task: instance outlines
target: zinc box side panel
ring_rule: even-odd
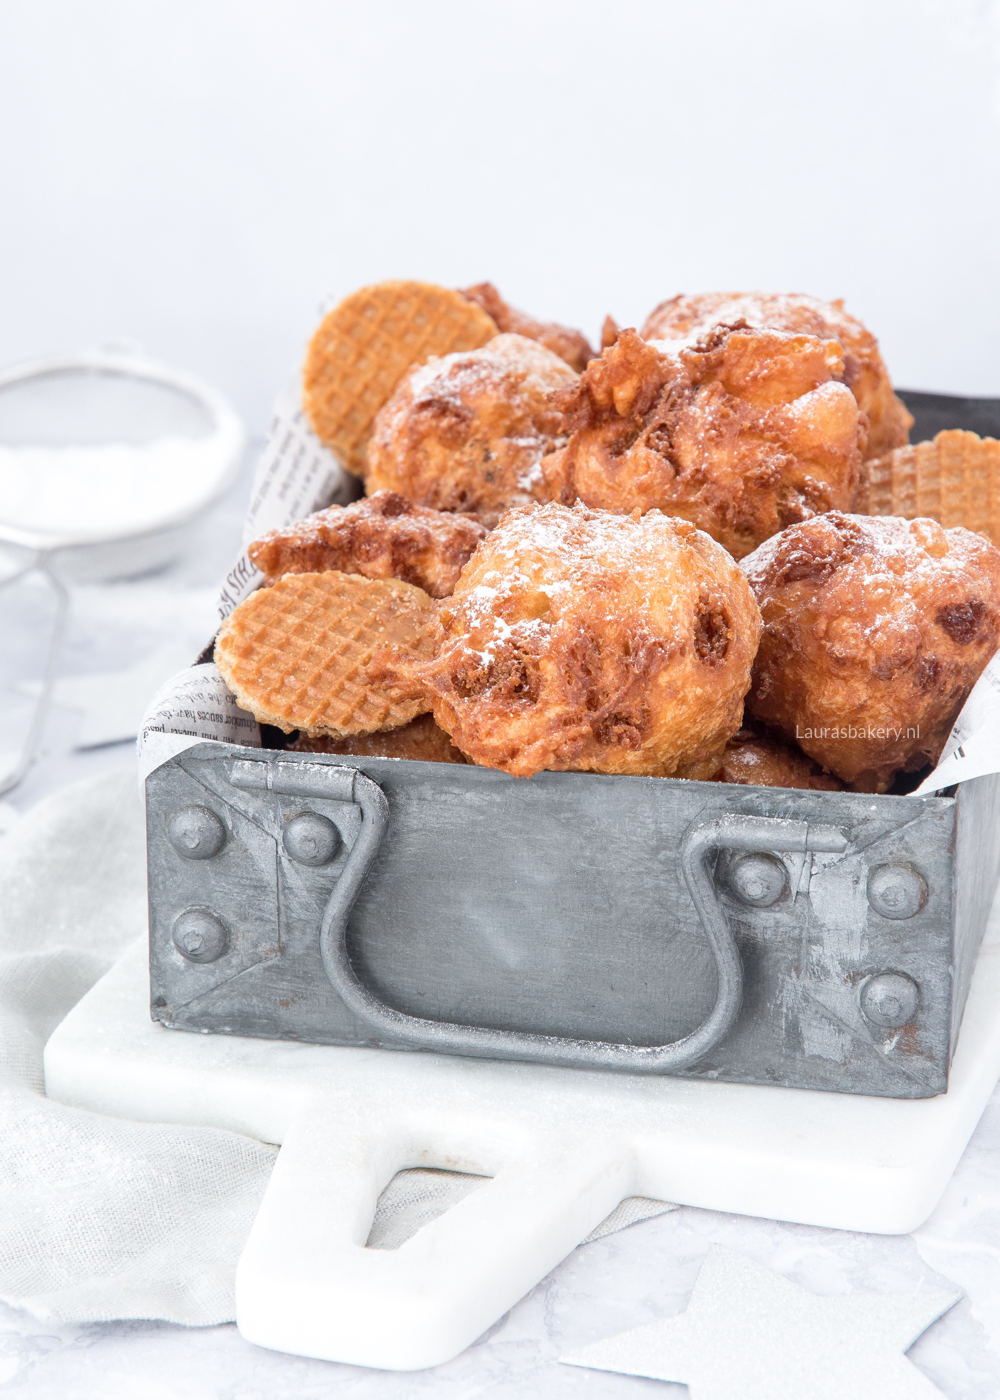
[[[717,991],[714,964],[681,869],[679,849],[690,827],[733,813],[840,827],[850,842],[844,856],[787,856],[787,893],[774,909],[746,909],[728,892],[720,860],[715,887],[745,964],[745,999],[736,1028],[691,1074],[722,1079],[904,1096],[940,1092],[948,1060],[954,801],[808,792],[583,774],[544,774],[522,781],[490,770],[382,759],[308,755],[308,762],[357,769],[379,784],[388,799],[389,827],[348,923],[348,950],[357,974],[386,1004],[412,1015],[461,1024],[645,1045],[669,1043],[694,1030],[710,1012]],[[246,752],[212,745],[190,751],[149,780],[152,963],[156,1018],[179,1028],[345,1044],[378,1043],[378,1033],[357,1021],[334,993],[318,957],[321,914],[355,838],[360,817],[354,804],[239,790],[229,782],[231,763]],[[859,1012],[859,992],[866,978],[891,966],[908,973],[926,990],[921,1026],[883,1047]],[[916,864],[927,875],[933,899],[917,918],[903,922],[874,921],[865,893],[869,866],[887,860]],[[219,806],[232,836],[220,864],[184,861],[164,845],[170,806],[200,799]],[[230,963],[187,965],[170,943],[171,922],[184,904],[211,905],[234,930]],[[328,815],[344,838],[337,861],[313,871],[293,863],[282,846],[283,825],[306,808]],[[294,762],[291,754],[259,754],[256,763]]]
[[[957,816],[955,864],[954,939],[954,969],[951,1034],[951,1055],[955,1050],[973,971],[1000,875],[1000,775],[994,774],[977,778],[960,785],[957,796]]]
[[[808,820],[833,824],[850,837],[843,854],[814,853],[805,859],[783,856],[789,876],[784,896],[768,908],[750,908],[728,889],[725,860],[720,861],[715,882],[744,966],[745,984],[742,1012],[729,1034],[685,1074],[689,1077],[896,1097],[929,1097],[946,1089],[951,1005],[954,803],[951,799],[814,793]],[[881,866],[918,868],[929,892],[927,904],[913,917],[890,920],[879,915],[868,899],[868,876]],[[920,1009],[912,1022],[900,1027],[876,1027],[862,1012],[862,993],[870,977],[900,971],[920,988]],[[733,805],[754,801],[769,805],[788,795],[743,788]]]

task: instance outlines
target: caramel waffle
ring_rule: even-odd
[[[305,410],[318,437],[333,450],[346,468],[357,475],[364,475],[364,451],[376,413],[387,402],[405,371],[433,356],[480,348],[499,332],[490,315],[456,291],[421,282],[392,280],[363,288],[344,299],[323,319],[308,348],[303,374]]]
[[[298,729],[313,735],[347,736],[402,726],[431,707],[427,703],[394,693],[390,686],[373,681],[370,669],[375,653],[385,650],[423,658],[433,653],[430,631],[435,605],[424,591],[397,580],[374,580],[333,572],[286,575],[272,587],[260,589],[233,611],[220,630],[215,647],[215,664],[240,704],[262,722],[289,732]]]
[[[938,433],[933,440],[902,447],[864,464],[855,509],[861,514],[899,516],[909,519],[928,516],[947,528],[962,526],[985,536],[1000,546],[1000,441],[963,430],[948,430]]]

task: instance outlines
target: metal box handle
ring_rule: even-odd
[[[775,818],[730,815],[691,827],[681,849],[681,864],[687,886],[699,915],[716,964],[718,984],[716,1003],[708,1017],[693,1032],[674,1042],[655,1046],[640,1046],[467,1025],[412,1016],[385,1003],[360,981],[350,962],[345,939],[349,914],[380,847],[388,822],[388,802],[381,788],[363,773],[340,766],[301,765],[311,769],[304,786],[315,796],[325,774],[339,797],[352,799],[362,810],[361,832],[324,912],[320,932],[320,951],[329,981],[345,1005],[381,1039],[443,1053],[642,1073],[671,1073],[693,1065],[724,1038],[738,1017],[742,996],[743,974],[740,956],[706,864],[711,853],[722,848],[749,851],[843,851],[848,843],[840,829]],[[292,765],[278,765],[287,771],[267,785],[287,791],[298,788]]]

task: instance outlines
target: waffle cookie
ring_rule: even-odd
[[[422,658],[432,655],[431,629],[435,607],[426,592],[397,580],[372,580],[333,571],[287,575],[272,587],[260,589],[234,610],[222,626],[216,640],[215,663],[240,705],[261,721],[286,731],[301,730],[311,735],[347,736],[402,726],[430,708],[425,702],[393,693],[391,688],[373,679],[372,657],[386,650]]]
[[[1000,441],[963,430],[945,430],[932,440],[900,448],[864,464],[855,509],[857,513],[879,516],[894,515],[910,519],[929,516],[946,528],[961,526],[984,535],[1000,547]]]
[[[484,310],[455,291],[422,282],[390,280],[363,288],[344,299],[323,319],[308,348],[303,374],[305,411],[318,437],[333,450],[345,467],[358,476],[364,475],[364,452],[375,414],[388,401],[401,377],[412,365],[422,363],[432,356],[479,348],[497,334],[497,326]]]

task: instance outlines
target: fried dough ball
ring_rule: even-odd
[[[287,573],[307,573],[334,570],[373,579],[398,579],[423,589],[435,599],[451,594],[463,567],[487,531],[470,516],[433,510],[413,504],[398,493],[382,489],[368,498],[345,507],[332,506],[290,526],[267,533],[247,546],[250,559],[265,575],[268,586]]]
[[[506,334],[495,337],[482,349],[436,357],[408,372],[377,416],[367,450],[365,481],[368,494],[383,488],[397,491],[415,502],[441,510],[474,512],[489,529],[509,506],[526,504],[537,496],[542,483],[538,465],[544,453],[561,440],[562,417],[548,400],[549,393],[575,383],[576,376],[561,359],[537,342],[520,335]]]
[[[876,340],[859,320],[844,311],[842,299],[830,302],[799,294],[726,293],[677,296],[660,304],[649,316],[640,334],[647,340],[693,339],[707,333],[714,324],[742,319],[755,328],[765,326],[839,342],[844,362],[843,378],[870,422],[865,457],[873,457],[906,444],[913,419],[894,391]]]
[[[469,763],[466,758],[451,742],[450,738],[435,723],[431,715],[424,714],[398,728],[344,737],[301,734],[288,748],[293,752],[326,753],[359,756],[368,756],[451,763]]]
[[[784,743],[773,736],[753,726],[743,726],[726,745],[722,765],[712,780],[726,783],[841,792],[845,786],[838,778],[826,772],[796,746]]]
[[[887,792],[898,770],[912,772],[937,759],[961,706],[1000,642],[1000,551],[982,537],[962,528],[944,529],[933,520],[857,516],[834,512],[791,528],[763,545],[741,564],[762,611],[764,628],[747,705],[750,714],[795,739],[806,753],[857,791]]]
[[[717,327],[698,343],[667,352],[626,329],[588,368],[574,387],[557,398],[572,432],[567,444],[544,457],[541,468],[549,498],[616,511],[659,509],[692,521],[739,558],[787,525],[836,507],[848,509],[857,485],[863,429],[855,398],[837,379],[843,368],[838,345],[828,340],[738,324]]]
[[[565,361],[574,371],[581,372],[595,355],[586,337],[580,331],[554,323],[541,322],[506,303],[491,283],[486,282],[460,290],[460,295],[475,303],[491,317],[501,333],[511,332],[537,341]]]
[[[464,572],[454,595],[440,605],[441,638],[436,658],[415,669],[438,724],[475,763],[526,777],[545,769],[708,778],[717,769],[725,741],[738,729],[760,629],[757,607],[740,571],[725,551],[687,522],[655,513],[627,516],[552,503],[511,510],[484,542]]]

